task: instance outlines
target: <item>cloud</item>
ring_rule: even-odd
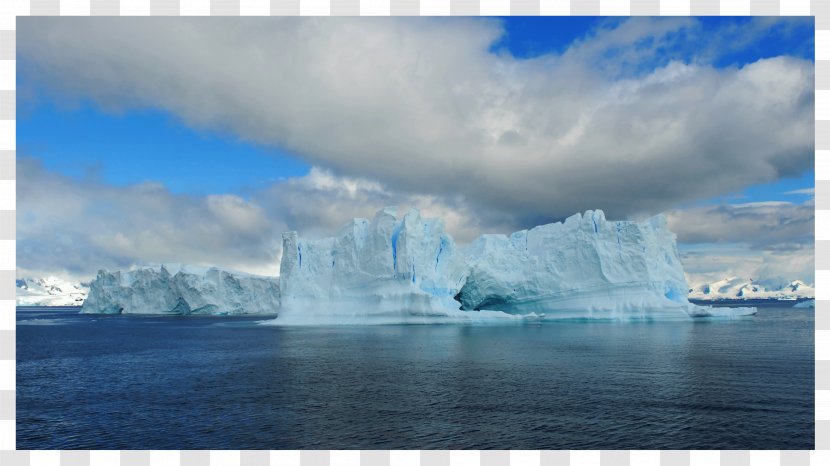
[[[792,195],[804,195],[815,196],[815,188],[813,187],[811,188],[807,188],[788,191],[783,194]]]
[[[388,191],[376,182],[361,179],[339,177],[319,168],[313,168],[308,175],[275,182],[263,189],[251,193],[248,199],[229,194],[200,196],[174,194],[160,184],[150,182],[124,186],[109,185],[94,178],[77,179],[48,171],[34,158],[18,158],[17,228],[17,259],[19,276],[55,275],[86,281],[101,268],[116,270],[145,264],[176,263],[224,267],[251,273],[278,275],[281,252],[281,232],[294,229],[306,237],[330,236],[353,217],[370,217],[387,205],[419,208],[426,217],[443,217],[449,230],[460,243],[469,242],[483,231],[512,231],[507,217],[480,215],[462,202],[448,203],[434,196],[405,194]]]
[[[444,218],[449,232],[463,245],[483,233],[508,233],[521,228],[512,216],[472,206],[462,200],[394,192],[375,181],[338,176],[315,166],[308,175],[275,182],[244,199],[234,195],[193,196],[172,194],[160,184],[150,183],[114,187],[91,178],[79,180],[45,170],[35,159],[24,157],[18,160],[17,260],[21,276],[59,275],[81,280],[89,279],[99,268],[120,269],[151,263],[178,263],[221,266],[253,273],[276,275],[281,254],[281,231],[298,230],[305,237],[330,236],[353,217],[372,217],[376,211],[387,205],[419,208],[425,216]],[[740,276],[777,282],[798,278],[812,282],[814,265],[813,236],[814,211],[812,200],[801,204],[775,202],[699,207],[669,212],[669,227],[678,234],[684,266],[692,283],[717,280],[726,276]]]
[[[815,204],[812,200],[799,204],[788,202],[762,202],[708,206],[669,211],[668,216],[669,228],[677,234],[679,243],[744,243],[755,249],[775,250],[801,249],[814,243]]]
[[[699,207],[671,211],[668,215],[669,228],[676,233],[681,246],[681,255],[690,283],[699,283],[715,281],[728,276],[752,278],[765,284],[778,285],[794,279],[801,279],[811,283],[814,281],[815,258],[814,239],[815,206],[813,199],[800,204],[785,202],[761,202]]]
[[[35,159],[20,157],[17,162],[17,252],[19,273],[37,275],[46,273],[88,278],[100,268],[123,269],[139,264],[179,262],[206,265],[215,265],[255,272],[275,272],[278,268],[279,239],[276,225],[266,219],[260,207],[234,195],[200,197],[174,194],[159,184],[148,183],[119,187],[104,184],[93,179],[77,180],[45,170]]]
[[[685,248],[681,249],[681,258],[689,285],[694,285],[713,282],[729,277],[739,277],[746,280],[751,279],[763,285],[779,287],[797,278],[811,284],[815,281],[814,250],[811,246],[784,252],[751,250],[745,246],[732,244],[727,248],[712,247],[711,245],[700,245],[691,249]]]
[[[306,236],[330,236],[350,220],[357,217],[371,218],[383,207],[395,205],[405,209],[409,207],[418,208],[425,217],[442,218],[448,230],[458,243],[468,243],[484,232],[511,232],[518,228],[513,222],[513,218],[495,211],[490,211],[474,208],[462,199],[451,199],[430,195],[403,193],[390,190],[376,182],[364,179],[338,176],[314,166],[308,175],[289,179],[284,182],[273,184],[254,195],[254,199],[265,208],[270,217],[282,219],[287,229],[299,230]]]
[[[703,33],[694,19],[635,19],[605,24],[561,52],[523,60],[489,50],[505,33],[497,20],[414,18],[21,18],[18,30],[18,66],[22,75],[66,99],[92,99],[105,109],[160,108],[177,116],[191,127],[223,132],[248,141],[279,147],[342,179],[369,180],[386,191],[413,198],[423,196],[444,205],[463,206],[502,224],[530,226],[588,209],[603,208],[613,219],[667,210],[683,202],[735,192],[747,186],[803,172],[813,166],[813,66],[810,61],[784,56],[760,60],[745,66],[719,69],[709,65],[711,57],[674,57],[669,51],[696,38],[702,49],[720,39],[717,31]],[[774,23],[749,22],[745,27],[760,32]],[[352,195],[357,197],[374,191],[365,183]],[[286,212],[298,218],[309,211],[298,208]],[[330,209],[332,218],[345,211]]]

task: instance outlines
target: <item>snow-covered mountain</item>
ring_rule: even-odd
[[[52,276],[39,278],[16,278],[16,300],[18,306],[81,306],[89,293],[89,283],[73,283],[57,277]]]
[[[782,286],[765,286],[752,280],[739,277],[729,277],[710,283],[699,283],[690,287],[688,297],[695,300],[756,300],[760,299],[779,300],[790,300],[815,298],[815,288],[801,280],[793,280]]]

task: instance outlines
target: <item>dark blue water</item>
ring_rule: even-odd
[[[464,326],[460,325],[288,328],[257,326],[255,318],[84,316],[69,312],[17,310],[17,449],[83,449],[391,449],[414,448],[457,449],[517,448],[533,449],[812,449],[814,445],[814,311],[764,307],[756,317],[739,320],[653,323],[538,323],[519,325]]]

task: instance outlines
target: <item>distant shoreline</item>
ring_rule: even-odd
[[[689,299],[689,302],[698,305],[708,305],[718,307],[726,307],[738,305],[748,306],[767,305],[779,305],[785,303],[794,305],[801,302],[813,300],[815,298],[800,298],[795,300],[765,299],[723,299],[709,300]],[[83,306],[73,306],[69,305],[57,306],[35,305],[16,305],[16,309],[51,309],[80,310]]]
[[[65,305],[56,306],[40,305],[16,305],[16,308],[29,309],[47,308],[50,309],[81,309],[83,306]]]
[[[800,298],[793,300],[771,299],[736,299],[725,298],[721,299],[706,300],[694,299],[689,299],[689,302],[698,305],[706,305],[718,307],[726,307],[738,305],[748,306],[789,304],[794,305],[801,302],[813,300],[815,298]]]

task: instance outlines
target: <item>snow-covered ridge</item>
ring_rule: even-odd
[[[187,266],[174,266],[175,273],[171,273],[165,265],[158,267],[146,267],[128,271],[109,272],[101,270],[91,284],[89,294],[82,308],[82,313],[127,314],[199,314],[222,315],[251,314],[277,314],[279,306],[279,279],[231,272],[214,268],[205,269]]]
[[[16,303],[20,306],[79,306],[83,304],[89,290],[89,283],[73,283],[60,278],[51,276],[39,278],[16,278]]]
[[[815,298],[815,288],[801,280],[793,280],[782,286],[765,286],[749,279],[738,277],[728,277],[721,280],[709,283],[699,283],[690,287],[688,294],[689,299],[718,301],[719,300],[759,300],[763,299],[774,300],[790,300]]]
[[[440,219],[424,219],[415,208],[400,217],[396,208],[386,208],[377,213],[372,220],[354,219],[334,237],[311,241],[301,239],[296,232],[284,233],[280,280],[282,304],[279,321],[298,322],[359,322],[368,316],[409,321],[424,317],[468,318],[473,315],[510,318],[525,316],[536,318],[651,318],[753,314],[755,308],[715,308],[690,304],[686,296],[687,285],[675,242],[663,216],[657,216],[645,222],[610,222],[600,210],[573,215],[564,221],[506,235],[483,235],[462,252],[455,244]]]

